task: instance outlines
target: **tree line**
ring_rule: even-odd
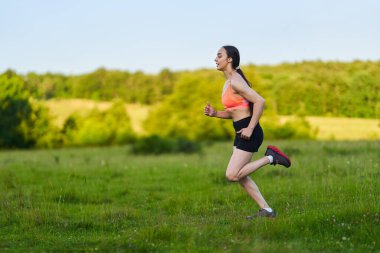
[[[232,138],[233,134],[229,121],[209,119],[201,114],[206,101],[210,101],[216,108],[222,109],[220,100],[222,86],[224,82],[223,74],[213,69],[202,69],[191,71],[172,71],[166,68],[156,75],[139,72],[118,71],[101,68],[90,73],[79,75],[66,75],[54,73],[39,74],[35,73],[19,74],[11,70],[4,71],[0,76],[0,147],[38,147],[84,145],[104,145],[124,143],[134,141],[135,135],[132,130],[129,117],[123,109],[122,103],[135,103],[155,105],[144,126],[149,135],[171,136],[195,140],[220,140]],[[241,68],[255,90],[267,100],[265,116],[262,121],[266,136],[272,138],[312,138],[316,135],[302,116],[335,116],[373,118],[380,118],[380,61],[355,61],[349,63],[312,61],[314,62],[287,63],[271,66],[247,64]],[[66,121],[62,130],[52,124],[48,109],[38,102],[53,98],[82,98],[105,101],[114,101],[114,106],[106,112],[93,111],[85,116],[71,115]],[[297,119],[284,125],[280,123],[276,115],[299,115]]]
[[[269,109],[281,115],[291,115],[295,113],[318,116],[334,116],[375,118],[380,116],[380,61],[355,61],[349,63],[312,61],[314,62],[287,63],[271,66],[248,65],[241,67],[254,87],[270,102]],[[68,75],[48,73],[44,74],[29,73],[25,75],[19,75],[9,70],[2,75],[10,72],[21,77],[24,83],[23,87],[31,97],[38,99],[63,98],[82,98],[107,101],[117,98],[129,103],[154,104],[163,101],[166,96],[173,93],[175,86],[189,75],[196,75],[200,72],[206,72],[208,77],[204,89],[212,91],[210,86],[217,85],[220,90],[221,74],[217,71],[210,69],[191,71],[179,71],[175,72],[165,69],[156,75],[139,72],[118,71],[101,68],[90,73],[81,75]]]
[[[24,87],[32,97],[44,100],[54,98],[83,98],[95,100],[108,101],[115,99],[121,99],[127,103],[153,104],[163,99],[165,95],[170,94],[174,86],[174,74],[168,69],[164,69],[157,75],[146,74],[140,71],[133,73],[127,71],[107,70],[102,67],[90,73],[79,75],[68,75],[48,73],[44,74],[31,73],[21,76],[24,81]],[[17,75],[14,71],[9,70],[5,73]]]

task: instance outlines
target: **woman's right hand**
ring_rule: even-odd
[[[204,113],[205,115],[210,117],[214,117],[216,116],[216,112],[217,112],[210,104],[208,101],[206,105],[204,108]]]

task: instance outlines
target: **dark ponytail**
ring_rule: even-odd
[[[236,47],[229,45],[227,45],[222,47],[226,50],[227,54],[228,57],[232,58],[232,66],[242,77],[248,85],[250,87],[252,87],[250,83],[245,76],[243,72],[240,68],[240,55],[238,50]],[[249,105],[251,113],[253,112],[253,103],[249,101]]]

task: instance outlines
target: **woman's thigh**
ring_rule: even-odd
[[[231,180],[232,181],[237,181],[237,176],[239,172],[245,165],[251,161],[253,154],[253,153],[238,149],[234,147],[234,149],[228,165],[227,167],[226,174],[227,179]]]

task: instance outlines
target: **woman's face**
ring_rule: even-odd
[[[218,50],[216,57],[214,61],[215,61],[217,70],[218,70],[222,71],[226,69],[228,65],[232,60],[231,58],[228,58],[226,50],[223,47]]]

